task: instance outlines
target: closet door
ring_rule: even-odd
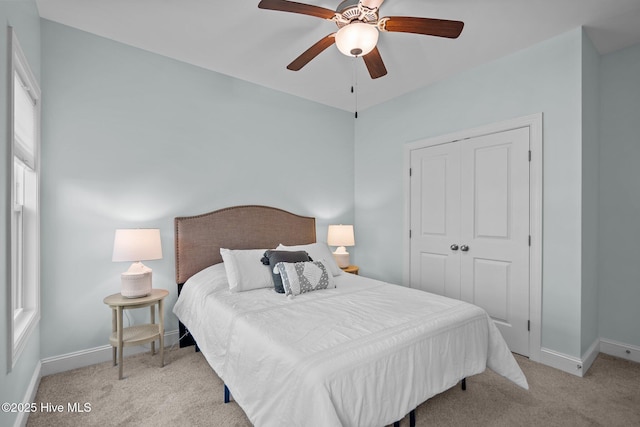
[[[512,351],[524,355],[529,355],[528,321],[529,310],[529,129],[523,128],[466,140],[461,146],[460,227],[460,268],[461,299],[484,308],[495,322]]]
[[[411,154],[411,238],[410,273],[412,287],[445,296],[460,299],[460,259],[457,246],[460,239],[460,150],[457,142],[419,149]]]
[[[528,356],[529,282],[529,134],[527,128],[523,128],[414,150],[411,154],[411,219],[410,278],[412,287],[470,302],[484,308],[494,320],[512,351]]]

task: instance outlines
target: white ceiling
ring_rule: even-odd
[[[349,111],[355,110],[356,100],[350,90],[352,83],[357,82],[357,108],[361,110],[422,87],[450,75],[527,47],[583,25],[598,51],[605,54],[640,42],[640,0],[387,0],[380,7],[380,17],[392,15],[425,17],[465,21],[465,27],[460,37],[454,40],[405,33],[380,33],[378,47],[389,74],[374,81],[370,78],[362,60],[345,57],[333,45],[297,72],[287,70],[285,66],[321,38],[337,29],[331,21],[304,15],[258,9],[259,0],[63,0],[36,0],[41,17],[133,46],[257,84]],[[334,10],[340,0],[297,0]]]

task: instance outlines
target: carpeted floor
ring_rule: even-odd
[[[140,354],[124,359],[124,380],[117,380],[117,368],[108,362],[42,378],[36,398],[37,405],[63,405],[62,412],[39,412],[31,414],[28,420],[28,427],[47,426],[251,426],[248,420],[236,403],[223,404],[223,383],[210,368],[201,354],[193,352],[193,348],[175,349],[165,352],[166,366],[160,369],[158,356],[152,356],[148,353]],[[530,390],[526,391],[488,370],[467,380],[467,390],[463,392],[458,385],[417,407],[417,426],[633,426],[640,425],[640,364],[601,354],[583,379],[530,361],[525,358],[516,356],[530,384]],[[82,408],[88,403],[91,411],[69,412],[69,404]],[[407,416],[400,425],[406,427],[409,423]]]

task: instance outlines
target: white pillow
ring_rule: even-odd
[[[262,288],[274,287],[270,270],[262,264],[261,259],[266,249],[236,250],[221,248],[220,251],[224,264],[229,286],[230,292],[239,292]]]
[[[277,263],[275,267],[279,272],[281,276],[286,295],[297,295],[322,289],[332,288],[336,288],[335,280],[323,261],[308,261],[306,262],[299,262],[291,263],[281,262]]]
[[[329,269],[334,277],[343,274],[343,272],[338,266],[327,244],[323,242],[317,242],[311,244],[291,246],[287,246],[280,244],[276,250],[303,250],[307,252],[313,261],[324,261],[325,264]]]

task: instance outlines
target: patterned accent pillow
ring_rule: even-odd
[[[272,276],[275,291],[279,293],[285,293],[280,273],[275,267],[279,262],[285,262],[289,263],[300,262],[313,261],[308,255],[306,251],[289,251],[267,250],[261,260],[262,264],[268,266]]]
[[[275,249],[279,250],[298,251],[302,250],[306,251],[313,260],[318,261],[322,260],[329,269],[333,276],[344,274],[338,266],[332,253],[327,244],[323,242],[317,242],[311,244],[291,246],[286,246],[281,244]]]
[[[337,287],[335,281],[332,275],[323,261],[311,261],[309,262],[301,262],[289,263],[281,262],[276,264],[275,268],[277,268],[281,276],[286,295],[296,295],[317,290]]]

